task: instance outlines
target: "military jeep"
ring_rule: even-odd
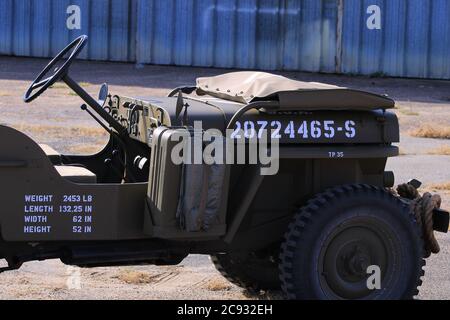
[[[4,185],[0,197],[2,205],[0,255],[9,264],[0,271],[19,269],[24,262],[59,258],[64,264],[85,267],[140,265],[177,265],[189,254],[207,254],[221,273],[229,280],[245,288],[255,290],[282,290],[289,299],[409,299],[417,295],[423,273],[425,251],[422,231],[406,200],[388,190],[394,186],[394,174],[385,170],[387,159],[398,155],[399,125],[394,113],[389,112],[396,104],[388,97],[329,85],[296,81],[262,72],[236,72],[215,77],[198,79],[196,85],[176,88],[166,97],[128,97],[109,93],[107,85],[102,86],[98,100],[89,95],[69,76],[69,67],[86,44],[87,36],[81,36],[65,48],[39,75],[25,94],[24,101],[30,103],[58,81],[62,81],[85,101],[79,112],[88,112],[109,134],[110,140],[101,152],[87,156],[60,154],[48,146],[39,145],[20,131],[0,125],[0,173]],[[367,284],[373,268],[380,269],[381,288],[373,288]],[[195,161],[195,148],[201,153],[210,148],[213,161]],[[441,223],[435,222],[436,229],[448,231],[448,214],[441,211]],[[261,161],[263,153],[271,162]],[[177,153],[183,161],[173,161]]]

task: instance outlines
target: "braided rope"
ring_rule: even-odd
[[[434,233],[433,224],[433,210],[440,208],[442,201],[440,195],[433,195],[427,192],[421,196],[417,189],[410,184],[403,184],[398,186],[397,192],[400,196],[411,200],[410,206],[422,231],[425,243],[425,257],[427,258],[431,256],[431,254],[436,254],[440,252],[440,247]]]

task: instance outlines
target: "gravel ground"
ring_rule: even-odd
[[[224,280],[215,270],[208,257],[195,255],[187,258],[181,265],[173,267],[138,267],[79,269],[66,267],[58,261],[35,262],[26,264],[21,270],[0,274],[0,299],[226,299],[280,298],[278,293],[258,297],[252,296]],[[432,184],[450,182],[450,155],[429,155],[430,151],[445,146],[450,147],[449,140],[415,138],[410,136],[410,132],[422,124],[450,127],[450,82],[442,81],[368,78],[288,72],[283,74],[293,78],[310,81],[318,81],[390,95],[398,101],[398,114],[402,130],[402,141],[400,145],[403,156],[388,160],[388,169],[395,171],[398,184],[413,178],[421,180],[426,188]],[[21,98],[29,83],[47,61],[45,60],[0,57],[0,123],[15,127],[24,131],[40,143],[49,143],[61,152],[89,152],[100,148],[107,138],[88,115],[80,111],[81,100],[62,85],[56,85],[33,104],[25,105]],[[137,69],[131,64],[77,62],[72,68],[72,76],[92,94],[96,94],[100,83],[109,82],[111,92],[132,96],[163,96],[173,87],[194,83],[195,77],[220,74],[226,70],[193,68],[147,66]],[[419,299],[450,299],[450,238],[446,235],[439,235],[442,253],[428,260],[424,282]],[[438,191],[444,195],[444,207],[450,208],[450,191]],[[80,287],[73,281],[79,273]],[[76,286],[69,290],[68,285]]]

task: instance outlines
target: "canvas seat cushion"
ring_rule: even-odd
[[[95,174],[89,170],[83,167],[75,166],[55,166],[55,168],[60,175],[64,178],[74,183],[81,184],[93,184],[97,183],[97,178]]]

